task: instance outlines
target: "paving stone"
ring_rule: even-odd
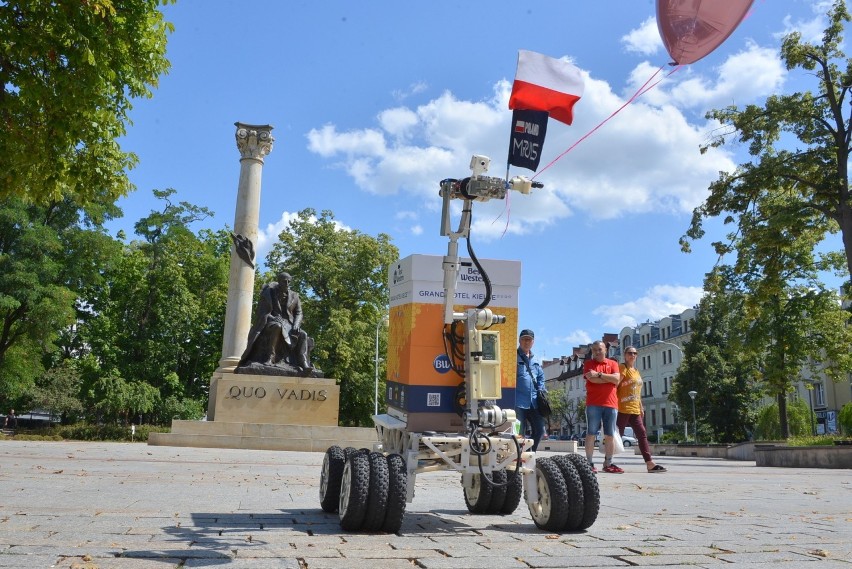
[[[780,569],[852,567],[852,529],[849,507],[852,484],[834,470],[758,468],[753,463],[666,456],[666,475],[645,477],[640,456],[619,457],[626,475],[598,477],[602,502],[596,523],[583,532],[559,533],[542,531],[533,524],[525,503],[507,516],[472,515],[466,509],[457,472],[418,474],[415,497],[397,534],[343,532],[337,514],[323,512],[318,505],[319,474],[324,453],[312,453],[152,447],[143,444],[0,441],[0,568],[63,567],[86,569],[169,569],[173,567],[200,567],[314,569],[411,569],[464,569],[644,566],[718,569],[732,564]]]

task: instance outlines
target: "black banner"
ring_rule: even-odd
[[[545,111],[525,110],[513,110],[508,164],[536,171],[539,165],[545,138],[549,113]]]

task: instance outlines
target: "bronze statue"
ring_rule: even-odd
[[[314,341],[301,328],[303,317],[301,302],[298,294],[290,289],[292,278],[288,273],[282,272],[277,277],[277,281],[265,284],[262,288],[258,302],[255,321],[249,333],[246,347],[235,373],[257,373],[271,375],[306,375],[321,376],[321,372],[310,364],[309,353]]]

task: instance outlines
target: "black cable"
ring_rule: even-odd
[[[466,241],[468,254],[475,265],[481,276],[485,285],[486,291],[485,297],[480,305],[477,306],[477,309],[483,309],[487,307],[490,302],[492,294],[492,285],[489,277],[476,256],[473,249],[469,232]],[[470,213],[471,221],[472,226],[472,213],[471,208],[472,202],[468,200],[466,202],[466,210],[462,210]]]

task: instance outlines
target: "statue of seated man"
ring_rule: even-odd
[[[314,369],[309,360],[309,348],[312,341],[301,327],[303,316],[299,295],[290,289],[291,275],[283,272],[277,275],[277,281],[265,284],[262,288],[258,303],[255,321],[249,333],[246,349],[242,356],[238,367],[254,363],[267,366],[292,366],[298,373],[309,372]]]

